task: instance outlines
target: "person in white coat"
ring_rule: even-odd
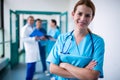
[[[40,37],[30,37],[30,35],[34,30],[35,29],[34,24],[34,17],[33,16],[29,16],[27,20],[27,24],[21,29],[21,37],[24,44],[25,52],[25,58],[27,65],[27,71],[26,80],[32,80],[35,70],[35,66],[36,62],[40,60],[40,54],[38,42],[37,40],[40,40]]]

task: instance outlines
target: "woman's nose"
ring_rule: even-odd
[[[87,20],[86,19],[86,18],[83,14],[83,16],[81,16],[81,19],[80,17],[81,21]]]

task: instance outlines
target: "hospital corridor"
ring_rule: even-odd
[[[120,54],[120,43],[119,39],[120,29],[120,12],[119,8],[120,0],[0,0],[0,80],[96,80],[94,79],[101,80],[120,80],[119,72],[120,66],[119,62]]]

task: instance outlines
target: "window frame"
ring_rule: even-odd
[[[4,38],[4,0],[1,0],[0,5],[1,3],[0,8],[1,8],[0,13],[1,15],[0,19],[1,17],[0,21],[1,21],[0,29],[2,32],[2,38],[1,36],[2,40],[0,43],[0,45],[1,43],[3,48],[1,49],[3,49],[2,51],[2,55],[0,55],[0,58],[3,58],[5,54],[4,51],[5,53],[5,46],[3,45],[5,45],[4,41],[5,43]]]

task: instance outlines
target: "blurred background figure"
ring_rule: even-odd
[[[33,16],[29,16],[27,20],[27,24],[23,27],[22,28],[21,33],[21,37],[24,44],[25,52],[25,57],[27,65],[27,71],[26,80],[32,80],[33,78],[33,77],[35,70],[35,66],[36,62],[40,60],[40,56],[39,47],[37,40],[41,40],[40,39],[39,37],[32,36],[34,37],[30,37],[31,33],[35,30],[34,24],[34,20]]]
[[[57,21],[55,19],[51,19],[50,24],[50,30],[49,30],[47,35],[51,36],[48,42],[50,44],[47,44],[47,53],[49,54],[55,42],[60,34],[59,27],[57,25]]]
[[[49,35],[53,38],[49,39],[52,40],[56,41],[56,40],[58,37],[60,33],[59,28],[57,25],[57,21],[55,19],[51,19],[50,25],[50,29],[48,33],[48,35]]]
[[[45,38],[44,34],[45,36],[47,32],[46,31],[43,27],[42,29],[41,23],[42,25],[42,20],[40,19],[36,19],[36,29],[38,29],[43,35],[43,36],[40,37],[41,40],[37,43],[39,44],[40,56],[42,64],[42,71],[46,73],[47,72],[46,59],[46,48],[45,50],[46,44],[45,45],[46,41],[46,36]]]

